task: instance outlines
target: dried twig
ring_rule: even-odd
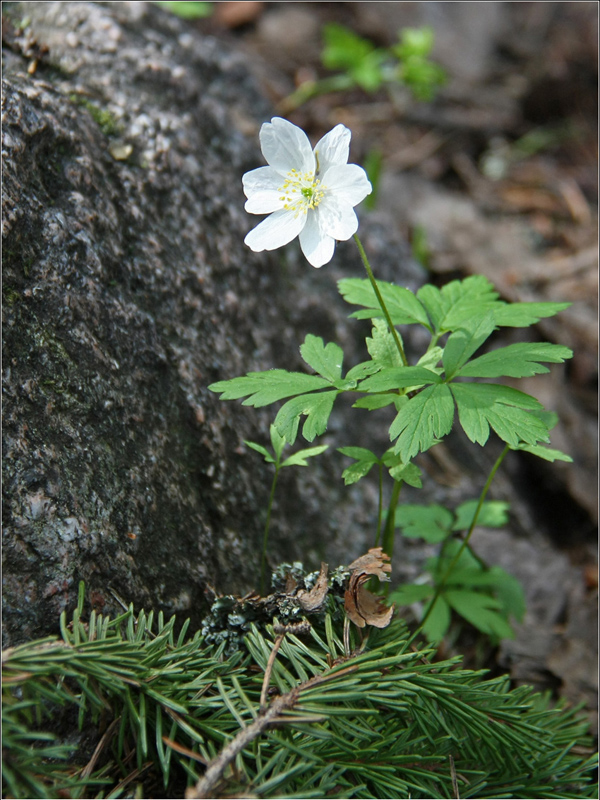
[[[311,627],[309,621],[303,621],[298,623],[293,623],[286,625],[278,624],[274,625],[273,630],[277,635],[272,652],[269,657],[265,670],[260,700],[260,713],[264,713],[266,709],[266,704],[268,689],[272,671],[277,654],[287,632],[300,634],[309,632]]]

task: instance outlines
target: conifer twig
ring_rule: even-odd
[[[345,669],[316,676],[295,687],[289,692],[276,698],[268,707],[264,713],[256,718],[251,724],[241,729],[238,733],[220,753],[208,766],[205,773],[195,786],[188,789],[185,796],[187,800],[196,800],[210,798],[213,790],[223,775],[226,768],[246,746],[265,731],[269,726],[281,721],[279,717],[283,712],[292,708],[298,701],[301,693],[308,689],[358,669],[351,665]],[[280,634],[282,641],[285,634]]]

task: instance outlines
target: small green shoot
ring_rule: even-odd
[[[438,89],[447,81],[445,71],[436,63],[430,60],[429,55],[434,39],[433,30],[429,27],[399,30],[399,42],[388,48],[377,47],[369,40],[360,36],[347,27],[337,23],[331,23],[323,26],[323,38],[324,44],[321,56],[322,65],[334,74],[317,81],[302,83],[295,92],[283,101],[282,106],[286,112],[293,110],[313,97],[331,92],[348,90],[357,87],[368,93],[396,85],[407,86],[415,99],[423,101],[433,100]]]
[[[328,445],[321,445],[297,451],[282,461],[281,459],[286,442],[285,437],[280,434],[275,425],[270,425],[270,436],[273,452],[271,453],[263,446],[257,443],[245,440],[245,444],[252,449],[261,454],[266,462],[274,465],[275,469],[267,508],[267,512],[263,538],[263,545],[261,559],[260,584],[260,594],[264,595],[266,584],[266,569],[268,540],[273,503],[279,474],[282,468],[293,466],[307,466],[307,459],[320,454],[328,449]],[[327,362],[321,362],[322,369],[327,369]]]
[[[181,18],[191,20],[205,18],[211,16],[213,12],[213,3],[209,2],[199,2],[180,0],[158,0],[155,4],[163,9]]]

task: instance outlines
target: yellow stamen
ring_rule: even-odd
[[[296,216],[301,213],[306,214],[309,210],[313,210],[319,205],[325,194],[326,187],[321,185],[321,181],[315,177],[315,172],[306,172],[302,174],[296,169],[292,169],[287,174],[283,184],[278,191],[282,193],[279,199],[284,203],[283,209],[290,211],[294,211]]]

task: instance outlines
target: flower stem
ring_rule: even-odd
[[[392,322],[389,312],[381,294],[364,248],[357,234],[354,234],[354,239],[357,245],[364,266],[381,309],[387,322],[390,332],[392,335],[404,366],[408,366],[408,362],[401,342],[397,331]]]
[[[493,466],[480,495],[478,503],[471,524],[465,537],[462,543],[437,586],[432,600],[419,626],[408,641],[407,644],[411,643],[422,630],[433,609],[436,602],[443,590],[447,581],[467,546],[474,529],[484,501],[495,475],[510,448],[507,444]]]
[[[261,561],[260,590],[260,595],[264,596],[265,589],[266,567],[266,557],[267,547],[270,525],[271,514],[275,493],[279,472],[279,467],[276,463],[275,471],[270,494],[267,511],[266,521],[263,538],[263,545]]]

